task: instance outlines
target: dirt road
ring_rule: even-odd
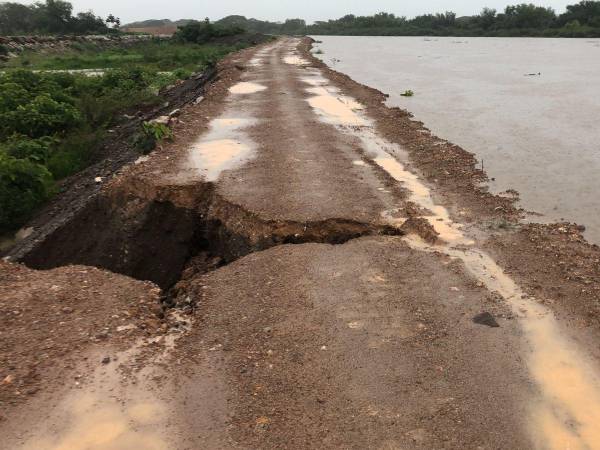
[[[105,187],[106,194],[24,260],[34,268],[47,268],[73,263],[92,265],[160,284],[166,294],[154,318],[147,318],[149,301],[156,301],[149,284],[135,281],[114,291],[105,286],[112,273],[91,268],[94,275],[70,287],[82,291],[78,303],[54,314],[68,314],[72,322],[54,320],[52,328],[87,324],[89,337],[74,356],[66,348],[54,358],[70,357],[68,367],[48,366],[37,378],[39,391],[26,400],[13,392],[18,376],[3,381],[7,409],[0,426],[5,448],[38,450],[355,448],[360,449],[600,449],[600,392],[596,319],[591,319],[598,285],[591,281],[581,293],[579,281],[564,281],[560,292],[544,281],[559,276],[543,254],[547,235],[515,245],[523,232],[511,200],[486,194],[477,184],[483,177],[468,154],[427,134],[398,110],[387,110],[378,94],[324,68],[308,55],[306,40],[287,38],[234,56],[202,103],[186,108],[176,121],[175,141],[131,167]],[[567,227],[551,243],[550,258],[581,261],[598,256]],[[86,312],[72,310],[93,300],[95,317],[111,316],[96,332]],[[5,293],[36,276],[30,272],[0,279]],[[28,326],[12,318],[3,325],[12,337],[30,336]],[[18,297],[26,314],[35,309],[36,293],[31,288]],[[137,310],[127,311],[126,289],[135,289]],[[56,268],[48,277],[65,275]]]

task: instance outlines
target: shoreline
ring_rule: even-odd
[[[519,192],[511,191],[516,195],[507,197],[491,193],[482,184],[489,180],[486,172],[478,168],[478,161],[473,153],[440,137],[433,135],[423,122],[414,119],[410,112],[402,108],[386,106],[387,96],[377,89],[358,83],[347,75],[337,71],[312,54],[314,39],[307,37],[300,48],[301,54],[313,65],[324,71],[336,86],[366,106],[366,112],[376,119],[376,129],[388,139],[399,144],[407,150],[413,166],[431,186],[434,197],[439,196],[454,218],[485,230],[491,235],[482,244],[482,249],[490,253],[528,294],[548,304],[559,320],[566,322],[566,328],[587,329],[586,346],[593,348],[593,340],[600,337],[600,246],[586,241],[580,225],[569,222],[536,223],[534,218],[524,221],[526,211],[517,205]]]

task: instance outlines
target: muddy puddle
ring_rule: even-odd
[[[335,88],[325,85],[322,77],[318,76],[301,78],[302,81],[313,86],[306,88],[306,92],[312,95],[306,100],[309,104],[321,117],[326,122],[333,125],[362,126],[368,125],[368,122],[361,116],[354,112],[363,109],[362,105],[351,98],[340,94]]]
[[[72,389],[53,407],[51,415],[36,429],[32,431],[19,450],[166,450],[174,448],[173,427],[168,425],[165,419],[169,414],[167,401],[156,396],[155,381],[163,376],[164,364],[170,356],[176,342],[191,326],[190,320],[177,311],[173,311],[170,316],[179,326],[165,335],[140,340],[128,350],[100,353],[96,351],[89,355],[89,360],[99,362],[99,367],[88,376],[76,379],[76,389]],[[87,373],[86,369],[82,368],[81,373]]]
[[[408,109],[436,135],[459,145],[475,154],[491,177],[496,179],[489,184],[493,191],[501,192],[511,188],[519,191],[523,208],[545,214],[542,218],[534,216],[533,221],[566,219],[587,226],[586,237],[600,245],[600,216],[596,213],[600,204],[600,177],[596,176],[600,168],[600,128],[596,123],[600,113],[600,103],[596,100],[600,95],[600,45],[597,39],[477,38],[367,37],[348,37],[318,36],[323,54],[316,55],[336,70],[343,72],[359,82],[390,94],[389,105]],[[409,89],[416,93],[412,98],[399,95]]]
[[[149,450],[166,450],[172,447],[167,442],[164,421],[167,409],[163,402],[154,397],[144,378],[148,374],[140,375],[137,381],[123,383],[119,367],[120,363],[131,363],[139,352],[139,348],[116,354],[110,363],[99,368],[86,380],[81,380],[82,386],[69,392],[52,411],[52,415],[33,434],[20,449],[25,450],[122,450],[130,449]],[[102,355],[94,355],[93,359],[100,361]]]
[[[335,108],[321,107],[308,101],[323,121],[340,127],[345,133],[353,135],[360,140],[367,157],[384,170],[408,192],[410,201],[420,208],[423,218],[427,220],[439,235],[436,243],[425,242],[420,236],[409,234],[402,239],[413,249],[445,256],[462,262],[467,272],[490,291],[498,293],[511,307],[523,331],[524,342],[528,369],[541,394],[531,404],[529,427],[534,441],[543,443],[539,448],[552,449],[582,449],[597,448],[600,444],[600,388],[599,369],[591,364],[589,360],[563,332],[551,311],[542,305],[535,299],[527,296],[490,256],[476,247],[475,242],[468,234],[462,224],[454,222],[446,208],[437,204],[431,191],[425,182],[406,168],[407,154],[398,146],[383,139],[376,134],[370,121],[352,99],[338,100],[338,93],[333,87],[323,85],[317,88],[307,86],[306,91],[310,94],[329,97],[326,105],[337,103]],[[383,219],[399,227],[407,219],[395,218],[394,211],[385,213]],[[315,70],[313,80],[319,80],[319,73]]]
[[[265,90],[266,90],[266,86],[257,83],[249,82],[240,82],[230,88],[229,91],[233,94],[251,94]]]
[[[292,53],[285,56],[284,57],[284,61],[285,63],[290,65],[305,66],[309,64],[309,62],[308,61],[297,54],[293,53]]]
[[[242,130],[253,125],[256,121],[246,118],[219,118],[211,121],[209,132],[199,138],[189,151],[188,166],[204,177],[205,181],[216,181],[223,171],[237,167],[253,155],[254,145]]]

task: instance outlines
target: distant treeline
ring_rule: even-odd
[[[410,19],[392,14],[382,13],[371,16],[361,16],[347,15],[337,20],[319,21],[309,26],[303,19],[289,19],[282,23],[278,23],[246,18],[242,16],[229,16],[216,22],[218,25],[240,27],[250,31],[274,34],[350,35],[403,35],[510,36],[583,37],[600,37],[600,1],[584,0],[576,4],[567,6],[565,13],[558,15],[552,8],[526,4],[507,6],[502,13],[486,7],[479,15],[458,17],[452,12],[422,15]]]
[[[92,12],[81,12],[74,16],[72,4],[66,1],[58,0],[47,0],[43,2],[39,2],[32,5],[26,5],[10,2],[0,2],[0,35],[63,34],[107,34],[120,26],[120,20],[112,15],[105,19],[97,16]]]

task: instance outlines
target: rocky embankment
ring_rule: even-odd
[[[70,49],[79,44],[90,44],[98,46],[99,48],[120,47],[133,44],[155,38],[154,36],[148,35],[121,35],[117,36],[101,35],[86,35],[84,36],[0,36],[0,60],[7,60],[20,54],[25,51],[54,52],[61,52]]]

